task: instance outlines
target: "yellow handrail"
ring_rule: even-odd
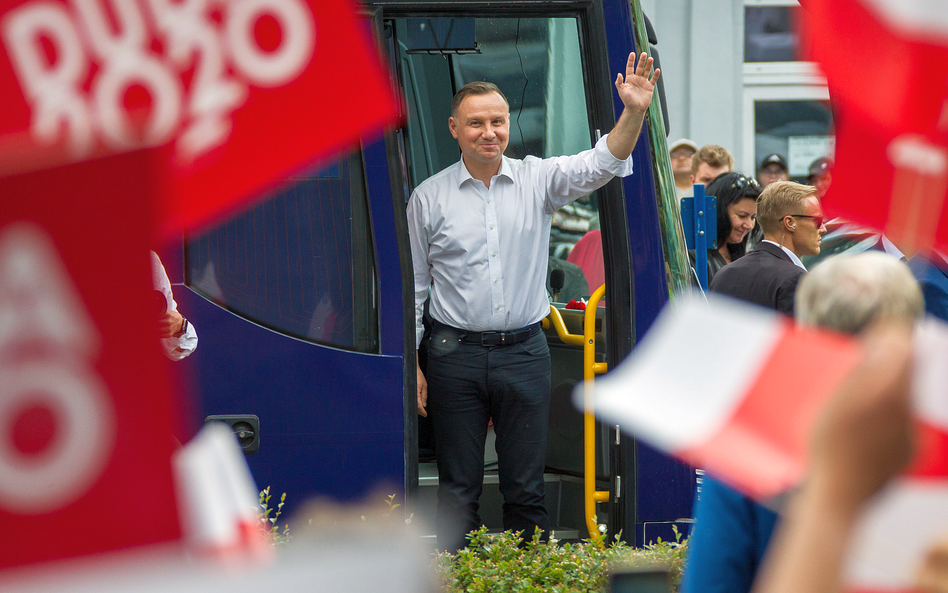
[[[584,317],[583,335],[569,333],[558,310],[551,305],[550,315],[543,322],[543,327],[548,328],[551,321],[559,338],[566,344],[583,346],[584,356],[584,480],[585,519],[590,536],[594,538],[600,536],[595,506],[597,502],[608,502],[610,493],[606,491],[596,491],[595,486],[595,420],[593,412],[593,384],[595,375],[605,373],[608,364],[595,362],[595,324],[598,305],[605,293],[605,286],[601,286],[594,292],[586,306]]]
[[[595,450],[595,420],[593,412],[593,385],[595,375],[605,373],[608,364],[595,362],[595,324],[598,305],[605,293],[605,284],[594,291],[587,304],[584,317],[583,345],[584,349],[584,454],[585,517],[591,538],[601,537],[596,512],[596,503],[609,501],[609,491],[596,491]]]
[[[550,314],[547,318],[543,319],[543,328],[549,328],[549,320],[552,320],[553,325],[559,338],[566,344],[578,346],[582,345],[584,341],[582,335],[575,334],[571,334],[566,327],[561,314],[552,304],[550,307]]]

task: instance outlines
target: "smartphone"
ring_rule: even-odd
[[[610,578],[610,592],[615,593],[671,593],[672,589],[669,572],[666,568],[656,567],[628,569],[620,569],[612,572]]]

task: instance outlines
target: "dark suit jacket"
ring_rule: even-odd
[[[783,312],[793,316],[794,297],[798,282],[805,271],[793,263],[789,257],[781,248],[770,243],[762,242],[751,252],[718,271],[710,285],[710,290]]]
[[[925,302],[925,311],[943,320],[948,321],[948,268],[938,255],[919,253],[912,257],[909,263],[909,267],[921,286]]]

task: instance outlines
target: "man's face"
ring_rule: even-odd
[[[799,257],[819,254],[821,247],[821,238],[827,231],[823,220],[824,216],[819,199],[815,195],[804,199],[802,212],[794,212],[795,233],[793,235],[792,251]]]
[[[680,146],[670,153],[673,173],[676,177],[681,176],[690,176],[691,170],[691,161],[692,157],[696,152],[688,146]]]
[[[713,167],[705,162],[701,162],[696,172],[692,177],[692,183],[694,184],[701,183],[707,185],[719,175],[730,171],[729,167],[725,166],[717,167]]]
[[[816,175],[810,178],[811,185],[817,188],[817,196],[820,200],[825,196],[831,184],[832,178],[831,173],[828,171],[821,175]]]
[[[759,180],[763,188],[776,181],[785,181],[789,180],[789,175],[779,164],[771,163],[759,171]]]
[[[497,92],[483,95],[472,95],[465,98],[458,107],[456,115],[449,118],[449,127],[453,137],[457,139],[466,164],[470,167],[499,164],[509,141],[509,109],[503,98]]]

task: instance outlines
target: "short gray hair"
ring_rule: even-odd
[[[873,322],[883,320],[899,320],[912,324],[924,314],[924,299],[919,285],[906,265],[895,258],[880,252],[866,252],[852,256],[839,256],[831,258],[817,266],[801,279],[795,297],[795,314],[800,324],[813,325],[851,334],[859,333]]]

